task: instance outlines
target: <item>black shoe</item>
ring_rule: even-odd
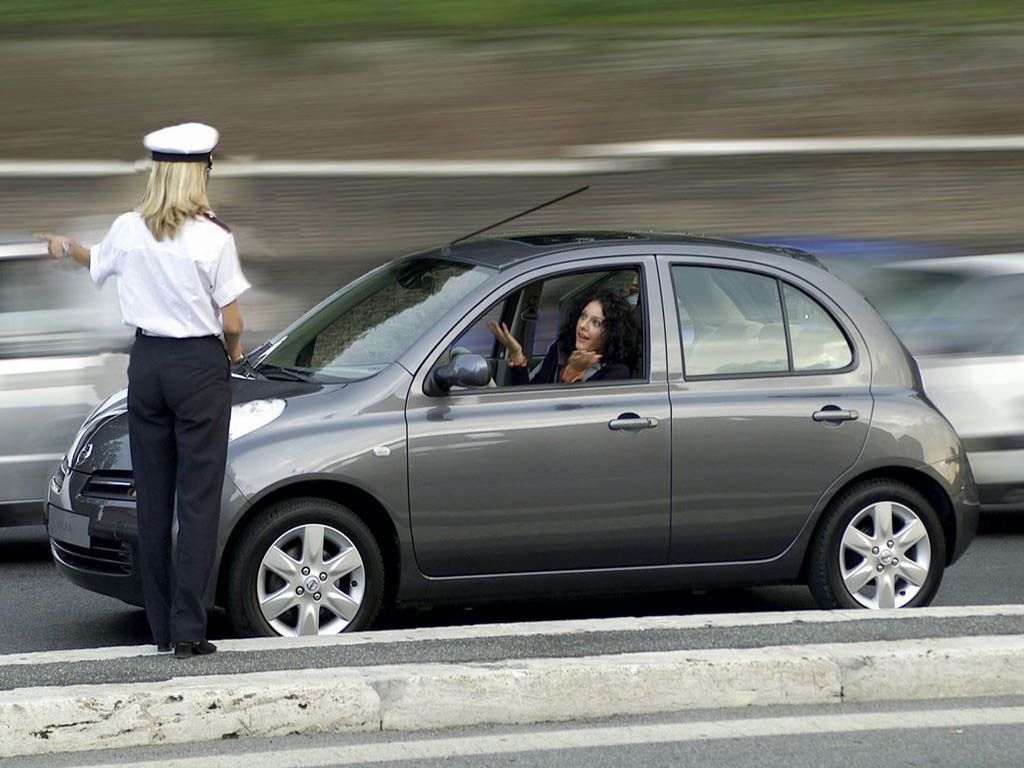
[[[206,640],[186,642],[178,642],[174,644],[174,656],[179,659],[188,658],[194,655],[206,655],[214,653],[217,650],[215,645]]]
[[[169,642],[165,643],[157,643],[157,653],[164,654],[172,652],[173,648],[172,644]]]

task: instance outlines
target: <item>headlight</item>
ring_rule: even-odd
[[[285,407],[285,401],[280,399],[264,399],[256,400],[233,406],[231,410],[229,433],[229,441],[233,441],[258,429],[270,423],[280,416]]]
[[[78,466],[77,457],[87,438],[92,435],[106,417],[113,416],[127,411],[127,389],[123,389],[114,393],[95,408],[85,420],[75,436],[67,454],[68,463],[72,467]],[[105,417],[97,420],[98,416]]]

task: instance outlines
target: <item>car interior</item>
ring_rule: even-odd
[[[503,387],[511,385],[506,350],[495,338],[488,327],[490,321],[506,324],[514,337],[519,340],[529,360],[531,375],[536,371],[556,338],[559,330],[580,297],[591,290],[605,289],[622,295],[633,308],[640,332],[641,346],[638,365],[631,378],[645,378],[647,369],[645,307],[640,271],[634,268],[578,272],[537,281],[524,286],[495,304],[452,344],[447,355],[443,356],[438,365],[446,363],[459,354],[471,353],[481,355],[487,360],[492,372],[492,380],[488,386]]]

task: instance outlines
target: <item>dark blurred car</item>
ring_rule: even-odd
[[[48,259],[44,244],[0,240],[0,526],[43,523],[44,501],[49,480],[84,419],[107,396],[124,386],[131,332],[123,326],[113,283],[100,292],[79,274],[68,275],[73,268]]]
[[[964,553],[977,527],[977,494],[958,436],[922,394],[918,369],[889,327],[860,295],[802,252],[673,235],[565,233],[485,239],[439,248],[389,263],[340,290],[251,354],[235,374],[228,471],[223,490],[217,565],[207,593],[209,605],[223,605],[239,634],[331,634],[370,626],[382,605],[577,593],[612,593],[726,584],[807,583],[823,607],[915,607],[932,601],[946,567]],[[63,576],[89,589],[140,604],[133,479],[123,398],[113,399],[88,420],[51,485],[48,513],[53,556]],[[513,387],[504,350],[485,329],[489,320],[506,322],[534,365],[545,357],[556,329],[584,293],[597,287],[619,292],[631,302],[642,331],[631,379]]]

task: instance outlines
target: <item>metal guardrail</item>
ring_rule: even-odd
[[[536,160],[434,160],[264,161],[216,160],[216,175],[221,178],[317,177],[439,177],[570,176],[631,172],[652,167],[657,162],[641,158],[557,158]],[[151,161],[118,162],[70,160],[66,161],[0,161],[0,178],[57,178],[129,176],[148,171]]]
[[[239,158],[217,160],[217,176],[230,178],[309,177],[453,177],[550,176],[589,175],[632,172],[660,166],[658,162],[674,158],[704,158],[730,156],[957,153],[972,152],[1024,152],[1024,135],[997,136],[900,136],[699,140],[660,140],[567,147],[560,158],[515,160],[430,159],[388,160],[293,160],[265,161]],[[76,160],[43,161],[29,160],[0,160],[0,178],[57,178],[125,176],[145,172],[151,167],[148,158],[132,161]]]
[[[0,246],[0,262],[7,261],[37,259],[44,259],[48,258],[47,243],[36,241],[30,241],[24,243],[4,244]]]

